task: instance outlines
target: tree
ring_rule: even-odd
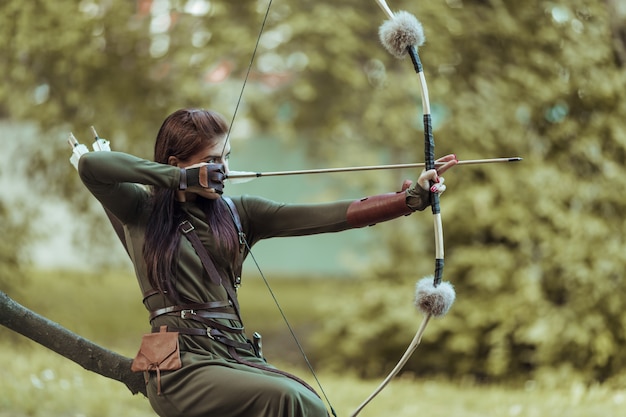
[[[119,355],[75,334],[53,322],[27,309],[0,291],[0,324],[18,333],[67,358],[80,365],[87,370],[95,372],[101,375],[124,383],[133,394],[141,393],[147,397],[146,387],[143,374],[131,372],[132,359]]]

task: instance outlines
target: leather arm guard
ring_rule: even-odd
[[[347,222],[354,228],[372,225],[399,217],[411,214],[413,210],[408,207],[406,201],[406,191],[378,195],[365,198],[355,201],[349,205],[347,212]]]
[[[394,193],[390,193],[373,196],[357,200],[350,204],[347,210],[347,221],[349,225],[355,228],[374,225],[374,224],[394,219],[399,217],[408,215],[417,210],[422,211],[430,204],[429,191],[417,186]]]

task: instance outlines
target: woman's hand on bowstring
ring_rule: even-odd
[[[225,166],[222,164],[208,163],[202,162],[181,168],[181,179],[179,189],[187,193],[196,194],[208,199],[219,199],[223,192],[225,173]]]
[[[413,210],[421,211],[430,205],[430,192],[436,193],[440,195],[446,190],[444,179],[441,175],[458,163],[458,161],[455,154],[450,154],[436,160],[437,165],[435,169],[427,170],[423,170],[418,178],[415,185],[409,180],[405,180],[402,187],[402,191],[406,191],[407,195],[407,205]]]
[[[439,176],[458,163],[458,161],[455,154],[449,154],[435,161],[437,165],[435,169],[427,170],[422,171],[417,181],[418,184],[424,189],[436,193],[441,194],[445,191],[446,187],[444,184],[444,178]]]

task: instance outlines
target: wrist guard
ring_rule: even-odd
[[[191,168],[181,168],[180,171],[179,190],[185,190],[190,187],[195,187],[210,188],[214,189],[217,194],[222,194],[224,185],[223,183],[225,176],[224,169],[224,165],[220,164],[209,164]]]
[[[411,214],[414,210],[407,205],[408,194],[405,190],[400,192],[378,195],[365,198],[355,201],[348,206],[346,217],[349,225],[356,228],[375,224],[381,222],[387,221],[402,216]]]

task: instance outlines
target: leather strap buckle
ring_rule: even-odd
[[[181,232],[185,234],[189,233],[195,229],[193,225],[187,220],[184,220],[184,221],[180,223],[179,228]]]

